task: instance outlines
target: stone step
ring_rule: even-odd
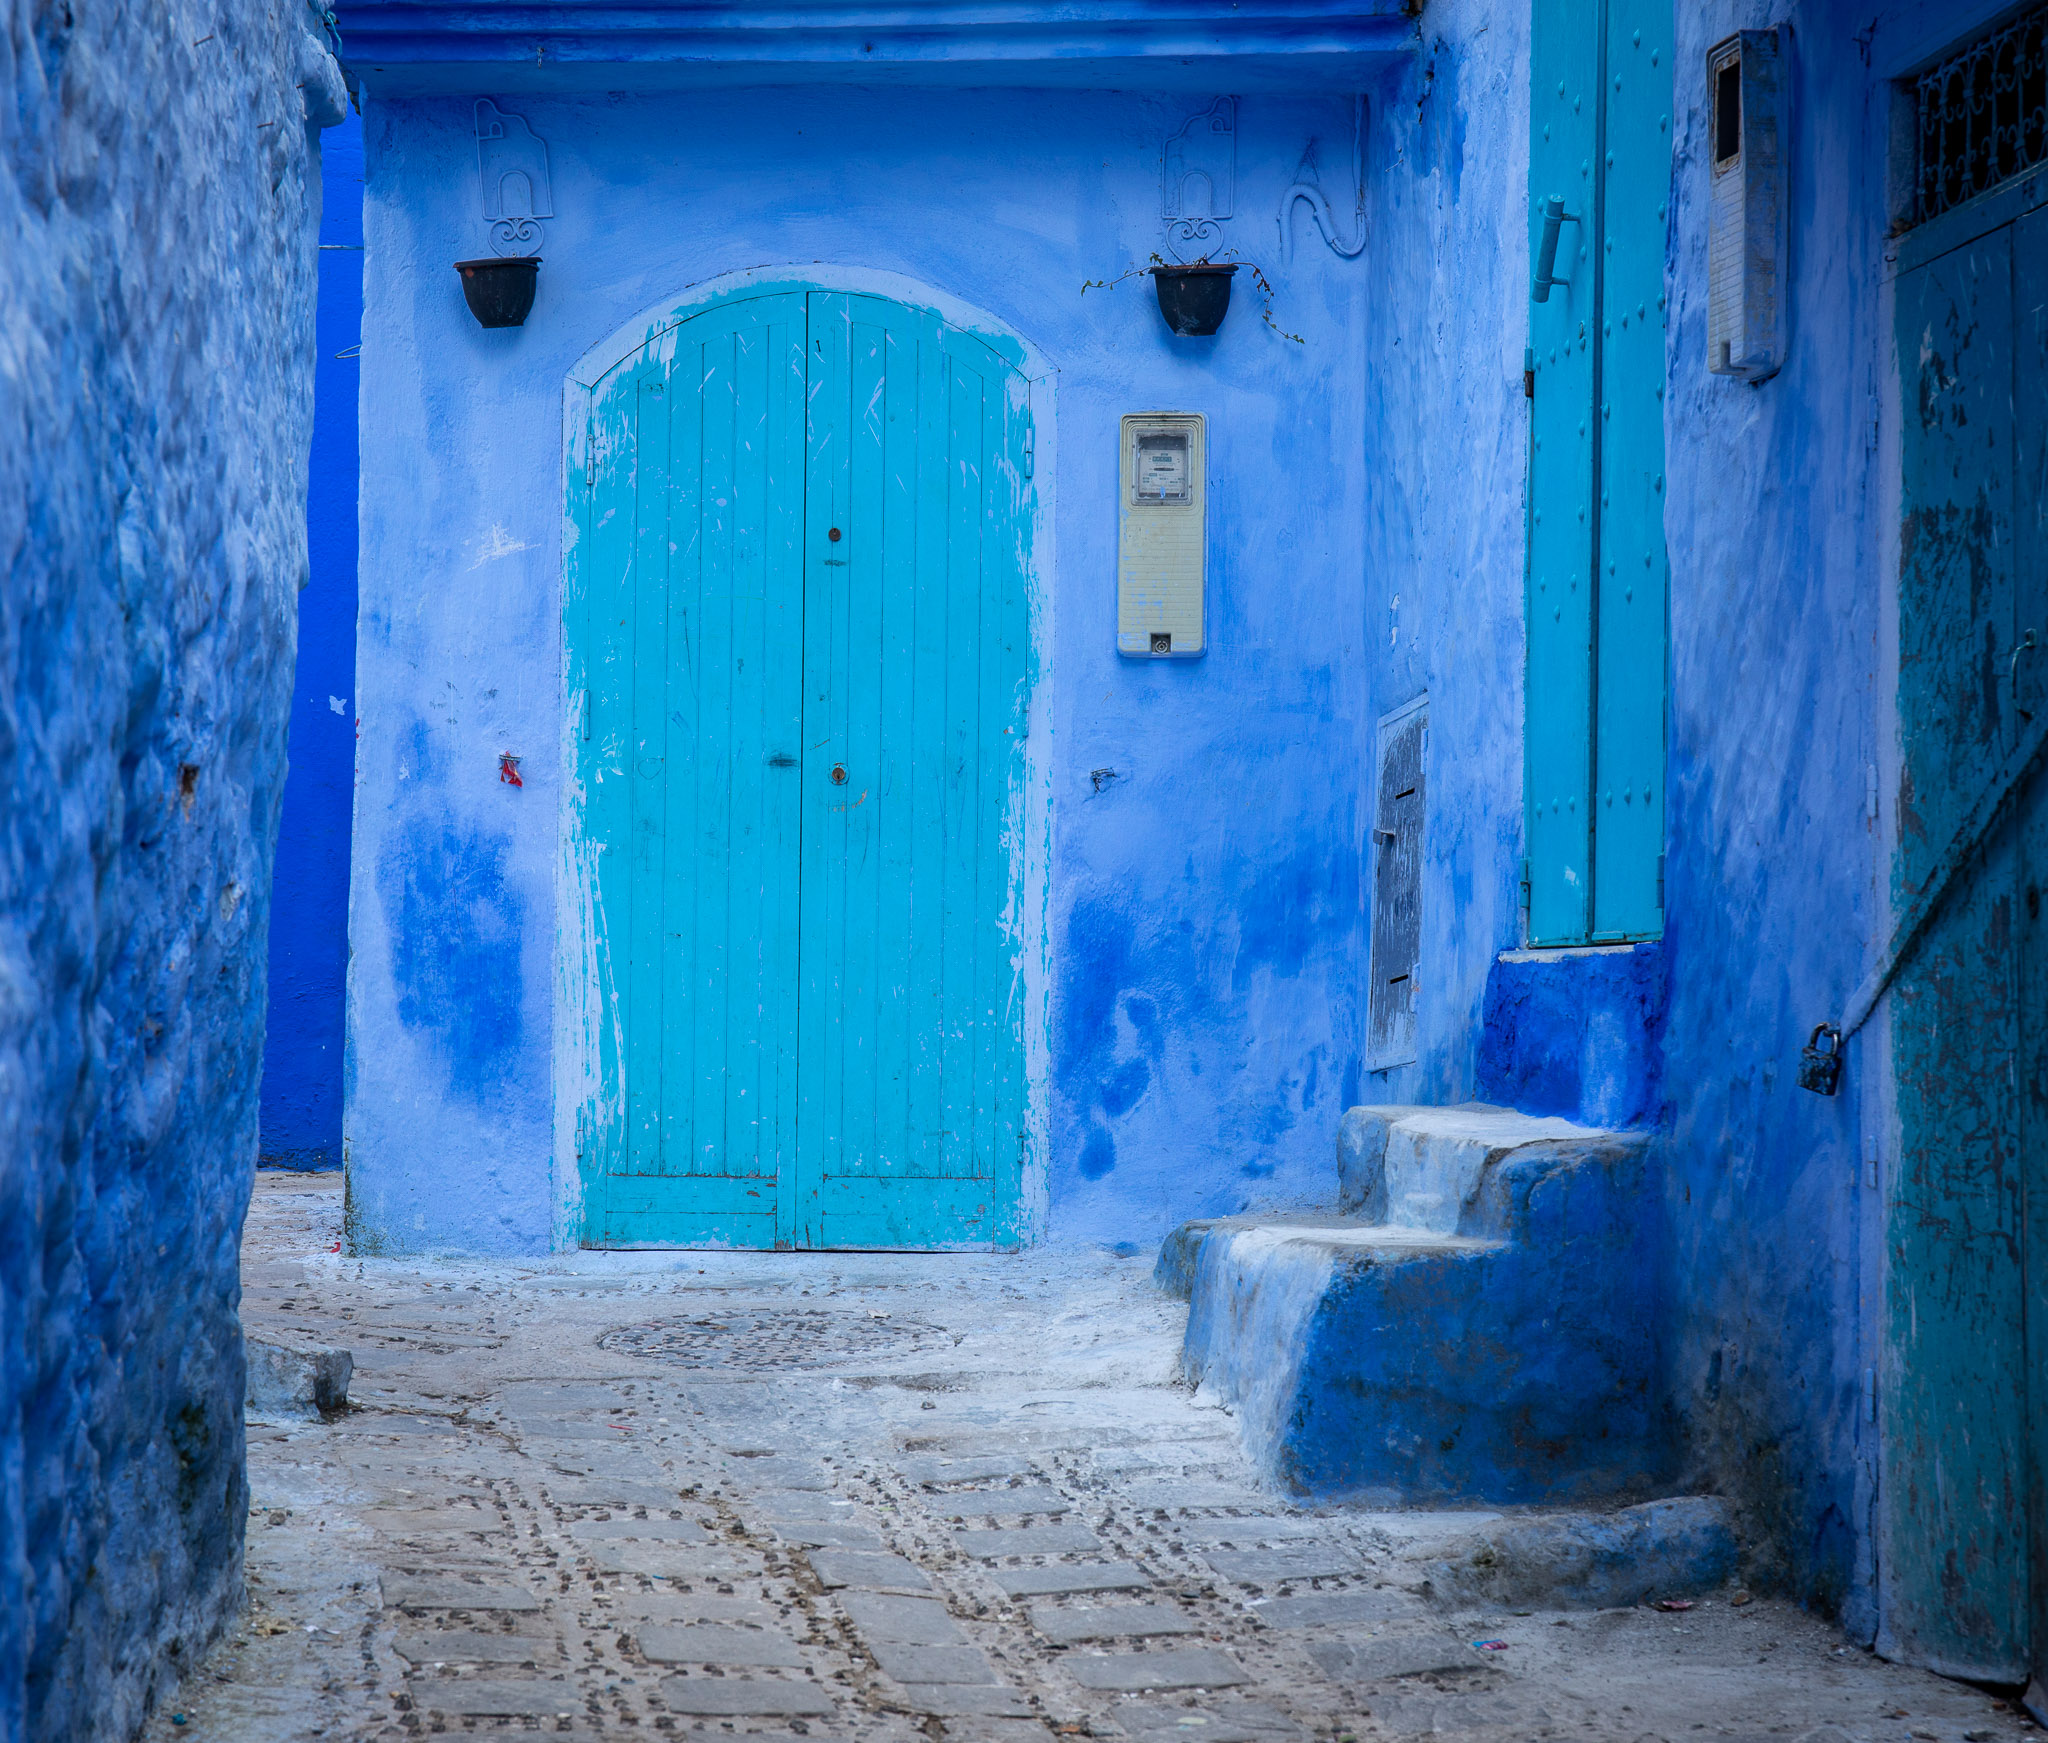
[[[1560,1118],[1530,1116],[1482,1103],[1448,1107],[1366,1106],[1350,1109],[1341,1120],[1338,1146],[1339,1210],[1370,1224],[1513,1240],[1522,1199],[1516,1188],[1561,1169],[1623,1167],[1644,1148],[1648,1135],[1580,1126]]]
[[[1163,1287],[1190,1300],[1182,1370],[1234,1409],[1247,1453],[1269,1481],[1294,1494],[1401,1505],[1462,1499],[1522,1503],[1653,1491],[1663,1463],[1653,1435],[1653,1220],[1646,1137],[1473,1106],[1353,1108],[1341,1123],[1339,1191],[1353,1214],[1242,1216],[1183,1224],[1162,1247],[1155,1275]]]

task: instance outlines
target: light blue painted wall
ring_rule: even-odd
[[[464,309],[451,261],[485,252],[469,100],[368,98],[360,762],[352,891],[348,1129],[354,1238],[370,1247],[538,1250],[555,1235],[556,1109],[550,1078],[554,993],[560,742],[561,382],[587,347],[655,303],[739,268],[819,262],[898,274],[986,312],[1056,370],[1051,584],[1033,729],[1051,806],[1046,1231],[1056,1237],[1147,1240],[1188,1215],[1311,1198],[1326,1189],[1338,1113],[1353,1094],[1359,931],[1355,801],[1365,654],[1359,600],[1366,550],[1362,382],[1376,333],[1374,273],[1304,235],[1292,267],[1280,267],[1276,211],[1312,137],[1332,196],[1348,212],[1349,100],[1245,97],[1239,112],[1238,214],[1221,239],[1272,277],[1278,336],[1246,283],[1217,341],[1171,341],[1144,280],[1082,293],[1160,248],[1160,147],[1206,96],[824,88],[660,96],[505,99],[550,144],[555,207],[534,313],[524,330],[482,333]],[[1209,415],[1212,651],[1197,663],[1128,664],[1113,653],[1117,418],[1164,407]],[[522,758],[519,790],[497,778],[506,751]]]

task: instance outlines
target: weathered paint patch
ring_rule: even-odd
[[[385,909],[393,916],[393,975],[398,1017],[408,1028],[435,1041],[445,1059],[451,1087],[479,1100],[494,1095],[520,1063],[524,1042],[519,960],[523,939],[523,900],[506,878],[508,846],[505,836],[422,819],[388,846],[377,876]]]

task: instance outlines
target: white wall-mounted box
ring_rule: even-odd
[[[1200,414],[1157,413],[1126,415],[1121,421],[1120,503],[1118,569],[1118,650],[1132,657],[1190,658],[1205,652],[1206,470],[1205,422]]]
[[[1789,255],[1789,142],[1785,76],[1779,29],[1743,30],[1717,44],[1708,54],[1709,148],[1709,371],[1751,382],[1775,375],[1785,362]]]

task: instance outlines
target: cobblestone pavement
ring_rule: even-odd
[[[1148,1260],[1074,1248],[1015,1256],[579,1254],[526,1263],[359,1261],[342,1257],[336,1177],[262,1175],[244,1244],[245,1318],[253,1336],[352,1349],[355,1411],[335,1422],[250,1427],[249,1611],[152,1725],[152,1737],[270,1743],[316,1738],[757,1736],[771,1743],[1046,1743],[1081,1735],[1154,1743],[1301,1743],[1443,1736],[1480,1739],[2017,1739],[2031,1727],[1984,1692],[1883,1664],[1786,1604],[1705,1598],[1691,1610],[1438,1615],[1415,1592],[1418,1555],[1492,1514],[1296,1510],[1253,1483],[1229,1418],[1172,1381],[1183,1309],[1151,1287]]]

